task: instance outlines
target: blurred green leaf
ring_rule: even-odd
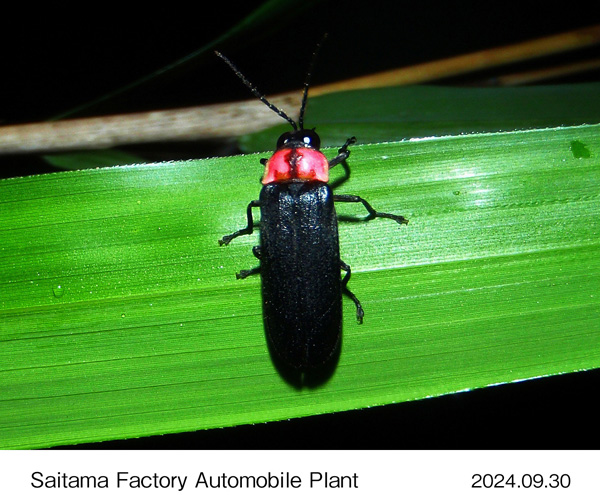
[[[309,99],[306,118],[307,128],[316,127],[325,146],[339,147],[350,136],[355,135],[361,144],[403,140],[407,138],[452,135],[479,132],[490,132],[584,124],[595,124],[600,122],[600,82],[587,84],[552,86],[485,88],[438,87],[430,86],[405,86],[335,93]],[[290,127],[282,122],[281,126],[242,137],[240,141],[242,149],[246,152],[272,150],[278,136]]]
[[[256,155],[195,161],[68,172],[0,181],[0,448],[29,448],[133,437],[276,420],[412,400],[497,384],[600,367],[600,308],[598,286],[600,271],[600,125],[583,126],[456,136],[357,146],[351,156],[352,177],[337,191],[362,195],[380,210],[406,215],[411,224],[401,227],[382,218],[368,223],[342,222],[340,232],[342,256],[353,268],[351,287],[366,308],[365,324],[357,326],[351,301],[345,300],[344,343],[338,368],[330,380],[318,388],[294,389],[275,371],[266,348],[262,325],[259,279],[235,280],[235,272],[256,265],[250,250],[257,238],[237,238],[229,247],[219,247],[216,240],[244,225],[246,204],[258,196],[261,168]],[[343,219],[365,214],[357,205],[341,204],[337,211]]]
[[[44,155],[44,160],[50,164],[60,169],[67,170],[79,170],[103,167],[134,164],[144,162],[141,158],[130,153],[117,149],[106,149],[104,150],[83,151],[60,153],[49,155]]]

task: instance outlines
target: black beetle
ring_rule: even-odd
[[[314,130],[304,129],[303,120],[309,86],[310,70],[307,75],[298,123],[268,101],[225,56],[216,52],[233,70],[259,99],[293,126],[293,131],[280,135],[275,153],[268,159],[261,160],[265,168],[259,199],[250,202],[247,208],[247,226],[221,239],[218,244],[226,245],[236,237],[253,233],[253,208],[260,208],[260,246],[253,247],[253,253],[260,261],[260,266],[250,270],[242,270],[237,275],[238,280],[260,272],[262,283],[263,317],[270,348],[285,365],[302,372],[323,366],[339,351],[342,325],[342,291],[355,302],[358,323],[362,323],[364,312],[358,299],[347,287],[351,272],[350,267],[340,259],[337,220],[334,202],[362,203],[369,213],[367,220],[382,217],[393,219],[400,224],[409,223],[403,216],[378,212],[363,198],[352,195],[334,195],[328,183],[329,169],[346,160],[350,154],[348,147],[357,140],[353,137],[349,138],[330,162],[320,151],[320,138]],[[343,279],[340,270],[346,271]]]

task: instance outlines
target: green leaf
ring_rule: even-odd
[[[306,118],[307,127],[316,127],[325,146],[338,146],[350,136],[356,136],[361,144],[391,141],[398,141],[411,137],[439,136],[479,132],[509,131],[522,129],[600,123],[600,83],[585,84],[529,87],[473,88],[423,86],[406,86],[342,92],[316,97],[309,100]],[[271,150],[279,135],[290,127],[286,123],[276,127],[242,137],[240,143],[243,150],[249,152]]]
[[[257,238],[240,238],[221,248],[216,240],[244,225],[246,204],[258,196],[258,155],[68,172],[0,181],[0,448],[29,448],[133,437],[276,420],[418,399],[496,384],[600,367],[600,217],[600,125],[584,126],[445,137],[354,147],[351,156],[352,177],[337,191],[363,195],[379,210],[407,215],[408,227],[381,218],[367,223],[341,222],[340,237],[343,259],[353,267],[351,287],[366,308],[365,324],[357,326],[351,301],[345,300],[344,343],[339,365],[331,379],[317,388],[293,388],[276,372],[268,353],[262,328],[259,278],[237,281],[234,274],[257,263],[250,250]],[[339,204],[338,213],[344,218],[364,215],[359,205]]]
[[[43,159],[56,168],[67,170],[79,170],[89,168],[94,168],[141,163],[143,160],[135,155],[118,149],[107,149],[103,150],[83,151],[60,153],[49,155],[44,155]]]

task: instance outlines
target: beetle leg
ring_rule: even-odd
[[[351,269],[349,265],[344,262],[340,260],[341,269],[345,271],[346,273],[341,283],[342,285],[342,290],[352,299],[356,306],[356,315],[358,323],[361,324],[363,323],[364,311],[360,302],[353,292],[347,288],[347,284],[350,278],[351,274]]]
[[[247,211],[247,217],[248,223],[246,227],[237,231],[232,234],[224,236],[223,238],[218,241],[220,246],[227,245],[235,238],[242,235],[247,235],[253,233],[253,223],[252,208],[260,206],[259,200],[253,200],[248,204]]]
[[[342,162],[348,158],[350,154],[348,147],[356,142],[356,138],[354,136],[346,140],[345,144],[338,150],[338,155],[329,161],[329,168],[331,168]]]
[[[252,275],[256,274],[260,272],[260,266],[247,270],[240,270],[240,272],[236,274],[236,279],[244,279]],[[253,255],[260,260],[261,258],[261,248],[258,244],[252,248]],[[226,237],[231,237],[230,235]]]
[[[244,279],[248,277],[249,276],[256,274],[260,272],[260,266],[258,266],[248,270],[240,270],[240,272],[236,274],[236,279]]]
[[[358,196],[352,195],[334,195],[333,200],[339,202],[358,203],[358,202],[362,203],[370,215],[364,219],[367,221],[371,220],[377,217],[388,218],[393,220],[400,224],[408,224],[408,220],[404,217],[400,215],[396,215],[388,213],[378,212],[364,199]]]
[[[236,274],[236,278],[239,279],[243,279],[260,272],[260,266],[247,270],[242,270],[238,273]],[[253,246],[252,253],[253,251],[254,256],[260,260],[261,258],[261,247],[257,245],[258,246]]]

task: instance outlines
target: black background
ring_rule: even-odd
[[[317,84],[523,41],[600,23],[599,9],[587,9],[572,1],[567,8],[549,3],[542,10],[526,9],[526,1],[515,5],[494,3],[479,4],[464,2],[459,5],[430,2],[416,3],[350,0],[342,2],[324,0],[320,2],[298,2],[309,6],[298,10],[290,0],[290,12],[244,36],[219,46],[265,94],[272,94],[298,88],[302,82],[314,48],[325,32],[330,34],[320,53],[313,81]],[[113,12],[94,13],[98,18],[75,18],[52,11],[47,19],[43,14],[11,31],[0,34],[3,45],[2,76],[0,83],[0,123],[5,124],[44,120],[101,96],[157,70],[211,42],[252,12],[260,2],[244,2],[223,12],[202,10],[201,15],[174,9],[151,9],[139,17]],[[248,91],[210,51],[197,64],[130,93],[82,114],[93,115],[176,107],[249,98]],[[596,47],[556,57],[531,61],[504,69],[444,82],[470,84],[490,75],[598,56],[600,49]],[[598,80],[597,71],[584,76],[586,80]],[[575,75],[568,82],[582,79]]]
[[[516,3],[486,2],[472,3],[354,1],[318,3],[299,12],[294,10],[243,38],[220,47],[264,93],[271,94],[297,88],[302,82],[313,48],[325,31],[330,35],[321,52],[313,82],[317,84],[545,36],[600,22],[600,10],[586,3]],[[540,379],[408,403],[281,422],[86,445],[82,448],[428,448],[597,448],[595,391],[600,383],[599,370]],[[249,14],[260,2],[244,2],[234,10],[228,2],[221,11],[193,4],[155,8],[144,5],[144,12],[127,13],[104,6],[102,12],[57,11],[15,12],[4,21],[11,26],[3,31],[3,72],[0,82],[0,125],[44,120],[118,88],[164,66],[207,44]],[[178,107],[249,98],[247,91],[220,61],[208,54],[200,65],[176,73],[80,115],[93,115]],[[148,160],[157,160],[207,156],[229,148],[217,143],[200,143],[196,145],[156,145],[132,148]],[[446,84],[478,84],[497,74],[598,56],[598,47],[442,82]],[[0,157],[3,177],[53,171],[41,158],[17,155]],[[597,71],[552,82],[598,81]]]

